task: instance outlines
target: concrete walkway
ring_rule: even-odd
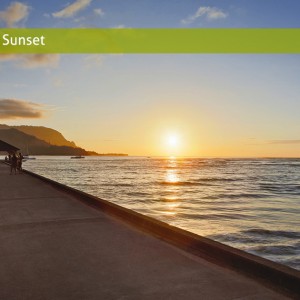
[[[9,167],[0,162],[0,300],[25,300],[70,299],[74,300],[129,299],[167,299],[174,300],[211,299],[215,300],[222,299],[287,299],[282,295],[270,290],[256,282],[234,272],[217,266],[180,250],[164,242],[147,235],[84,204],[66,193],[57,190],[46,183],[27,174],[9,175]]]

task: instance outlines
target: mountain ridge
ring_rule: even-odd
[[[63,135],[59,132],[53,129],[45,127],[39,126],[11,126],[3,124],[0,124],[0,139],[20,149],[23,154],[38,155],[73,155],[92,156],[90,155],[99,156],[127,156],[127,154],[117,153],[107,153],[101,154],[94,151],[89,151],[77,146],[74,142],[71,142],[65,139]],[[60,145],[52,144],[44,140],[49,134],[53,137],[55,137],[55,143]],[[28,135],[28,132],[33,133]],[[43,137],[44,139],[38,138]]]
[[[77,146],[73,141],[69,141],[58,131],[51,128],[46,127],[42,126],[18,125],[20,126],[11,126],[4,124],[0,124],[0,129],[6,129],[13,128],[18,130],[26,134],[32,135],[39,139],[44,141],[51,145],[60,146],[64,146],[77,147]]]

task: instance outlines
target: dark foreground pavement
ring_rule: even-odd
[[[162,241],[150,236],[79,201],[68,194],[58,190],[44,182],[27,174],[17,175],[9,175],[9,168],[0,162],[0,300],[25,300],[70,299],[74,300],[105,299],[169,299],[174,300],[211,299],[215,300],[222,299],[288,299],[283,296],[250,279],[230,270],[218,266],[180,250]]]

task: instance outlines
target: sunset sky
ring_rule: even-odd
[[[0,55],[0,123],[12,125],[34,125],[50,127],[59,131],[69,140],[84,148],[102,153],[109,152],[121,152],[133,155],[224,156],[242,157],[265,156],[300,156],[300,55],[225,55],[207,54],[189,55],[185,54],[119,55],[57,55]],[[0,4],[0,27],[59,27],[152,28],[157,27],[180,28],[207,27],[248,27],[257,28],[284,27],[289,28],[300,27],[300,2],[293,0],[210,1],[182,0],[115,0],[27,1],[14,2],[2,0]]]

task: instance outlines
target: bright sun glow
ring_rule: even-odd
[[[167,138],[167,142],[168,146],[173,147],[171,148],[175,148],[179,146],[179,139],[177,135],[173,134],[171,136],[170,134]]]
[[[165,132],[165,134],[161,135],[161,144],[162,148],[161,149],[161,153],[171,158],[175,158],[178,156],[182,155],[183,148],[184,144],[184,140],[182,139],[182,135],[175,131],[168,131],[170,132]]]

